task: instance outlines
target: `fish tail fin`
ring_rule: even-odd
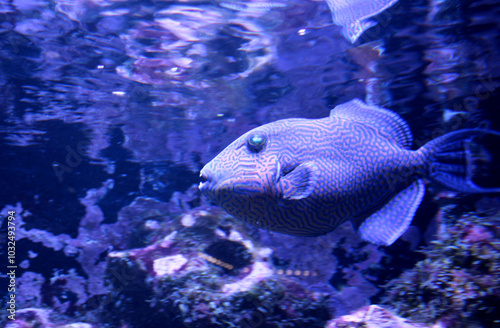
[[[491,187],[492,186],[484,187],[477,184],[486,182],[489,175],[488,170],[497,170],[494,166],[490,151],[485,148],[487,142],[481,142],[487,138],[497,138],[496,143],[500,142],[500,133],[495,131],[480,129],[465,129],[446,134],[429,142],[421,148],[422,152],[426,154],[428,165],[428,177],[456,191],[471,193],[477,193],[500,192],[499,186]]]

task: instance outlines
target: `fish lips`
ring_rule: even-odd
[[[207,167],[206,165],[200,172],[200,177],[202,181],[201,181],[199,185],[199,189],[204,195],[209,196],[211,195],[209,194],[213,191],[215,184],[215,182],[213,178],[213,175]]]

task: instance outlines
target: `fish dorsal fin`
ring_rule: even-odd
[[[330,117],[341,117],[357,121],[374,127],[389,139],[396,140],[399,145],[404,148],[409,149],[412,144],[412,136],[410,128],[404,120],[397,114],[384,108],[373,105],[369,105],[358,99],[353,99],[351,101],[338,105],[330,111]]]
[[[363,221],[358,229],[359,234],[364,240],[381,245],[390,245],[400,237],[407,229],[411,222],[416,211],[422,200],[425,191],[425,187],[422,180],[418,180],[395,196],[379,210]]]
[[[286,199],[299,200],[307,197],[311,194],[315,187],[317,182],[318,175],[317,168],[315,164],[311,162],[306,162],[299,165],[290,172],[281,178],[280,181],[283,187],[283,198]]]

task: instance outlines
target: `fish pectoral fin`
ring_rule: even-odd
[[[380,245],[390,245],[400,237],[408,228],[413,218],[415,213],[421,202],[425,191],[425,187],[422,180],[418,180],[397,194],[386,204],[379,210],[363,221],[359,226],[358,231],[362,239]]]
[[[292,171],[285,175],[281,177],[280,182],[283,187],[283,198],[286,199],[299,200],[307,197],[311,194],[315,187],[317,182],[318,176],[318,169],[313,162],[306,162],[295,167]]]

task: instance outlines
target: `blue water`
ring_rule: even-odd
[[[407,237],[413,242],[381,252],[390,263],[372,268],[373,279],[357,284],[342,276],[340,268],[352,268],[380,250],[364,249],[353,260],[344,249],[324,247],[320,260],[306,260],[314,241],[297,241],[251,229],[224,216],[198,192],[199,170],[238,136],[254,127],[280,119],[295,117],[315,118],[326,117],[332,107],[355,98],[396,111],[410,124],[415,140],[415,148],[444,133],[462,128],[478,127],[500,130],[499,102],[500,70],[500,7],[498,1],[375,1],[370,6],[359,0],[335,19],[326,1],[104,1],[0,0],[0,185],[2,281],[6,281],[8,211],[16,211],[16,276],[23,287],[18,290],[18,320],[23,320],[22,308],[52,309],[64,321],[116,325],[116,318],[102,317],[102,312],[113,311],[98,302],[90,307],[91,300],[112,292],[106,265],[110,252],[144,248],[158,242],[168,232],[179,231],[183,239],[172,254],[194,254],[211,244],[219,231],[237,230],[245,237],[274,249],[273,270],[292,268],[319,273],[317,281],[301,280],[303,288],[331,295],[328,315],[312,311],[319,328],[327,319],[353,311],[367,302],[378,303],[384,292],[382,286],[423,258],[414,250],[433,239],[433,219],[441,206],[433,200],[438,191],[431,190],[417,216],[415,237]],[[181,219],[187,214],[197,217],[217,217],[191,234]],[[356,238],[346,227],[329,244],[346,245]],[[366,28],[358,32],[345,26],[364,14],[357,6],[371,12],[370,18],[357,23]],[[339,291],[351,282],[356,299]],[[138,312],[124,320],[137,327]],[[481,198],[476,196],[463,200],[466,208]],[[1,294],[8,298],[8,284],[2,284]],[[226,327],[222,325],[193,323],[201,327]],[[189,324],[173,320],[172,328]],[[491,196],[492,207],[499,199]],[[284,243],[300,251],[294,253]],[[244,252],[235,246],[235,253]]]

